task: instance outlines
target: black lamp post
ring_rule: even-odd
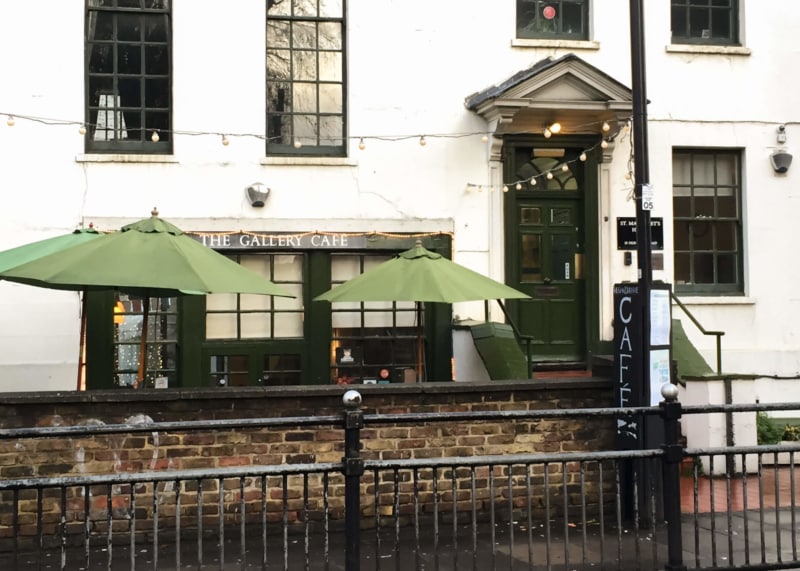
[[[642,404],[650,405],[650,294],[652,282],[651,240],[650,210],[653,204],[644,204],[643,191],[649,183],[649,169],[647,119],[647,104],[645,68],[643,0],[630,0],[630,27],[633,113],[632,136],[634,156],[634,170],[638,282],[641,305],[642,377],[641,391]]]

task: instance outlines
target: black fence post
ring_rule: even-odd
[[[360,491],[361,476],[364,471],[363,461],[360,456],[360,430],[364,424],[363,412],[359,409],[363,398],[358,391],[348,390],[343,396],[343,402],[345,409],[343,416],[345,434],[344,447],[345,456],[342,460],[345,483],[345,571],[360,571]]]
[[[686,567],[683,562],[682,543],[681,515],[680,467],[684,452],[683,448],[679,443],[679,420],[682,415],[682,408],[680,403],[677,399],[679,389],[673,384],[665,384],[661,389],[661,393],[664,399],[660,404],[661,414],[664,424],[664,436],[662,472],[663,485],[662,490],[662,497],[665,519],[667,523],[668,560],[665,567],[666,571],[685,571]]]

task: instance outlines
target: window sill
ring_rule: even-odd
[[[554,39],[522,39],[516,38],[511,40],[511,47],[534,48],[555,48],[574,49],[599,50],[600,46],[600,42],[594,41],[562,40]]]
[[[717,296],[711,296],[707,295],[697,296],[688,295],[684,293],[677,293],[675,294],[683,305],[699,306],[702,305],[755,305],[756,299],[752,297],[744,296],[727,296],[723,295]]]
[[[736,55],[747,56],[751,55],[751,51],[748,47],[738,46],[706,45],[686,44],[672,44],[665,47],[665,52],[670,53],[709,54],[716,55]]]
[[[75,157],[75,161],[79,163],[179,163],[178,159],[171,155],[130,154],[82,154]]]
[[[358,162],[354,159],[349,157],[266,157],[260,160],[260,165],[279,166],[357,166]]]

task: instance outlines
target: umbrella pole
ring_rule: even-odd
[[[418,382],[422,382],[425,381],[424,362],[424,329],[422,321],[423,314],[421,302],[416,302],[417,310],[418,337],[417,340],[417,368]]]
[[[150,293],[146,291],[143,310],[142,332],[140,342],[140,352],[138,374],[136,383],[133,388],[139,388],[144,382],[146,359],[147,335],[150,300]]]
[[[85,345],[86,323],[86,310],[87,306],[86,291],[81,292],[80,315],[80,322],[79,355],[77,381],[77,390],[79,391],[84,390],[85,366]]]

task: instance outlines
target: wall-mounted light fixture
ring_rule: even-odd
[[[245,189],[248,200],[253,207],[262,207],[264,206],[270,192],[270,189],[260,182],[255,182],[246,187]]]

